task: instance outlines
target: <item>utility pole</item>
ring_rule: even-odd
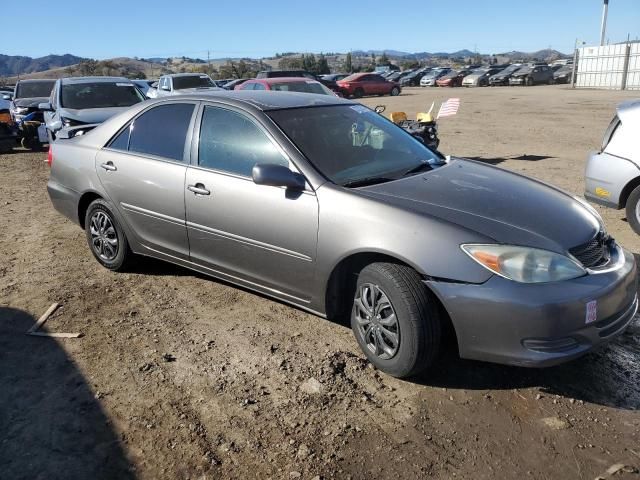
[[[604,0],[603,11],[602,15],[601,28],[600,42],[600,46],[604,46],[605,42],[606,29],[607,19],[608,12],[609,0]]]

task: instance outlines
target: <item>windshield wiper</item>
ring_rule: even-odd
[[[408,170],[402,175],[403,177],[409,175],[417,173],[422,171],[426,169],[432,170],[433,169],[433,165],[431,163],[427,162],[423,162]]]
[[[350,181],[342,184],[343,187],[351,188],[377,184],[386,182],[394,180],[394,179],[386,177],[369,177]]]

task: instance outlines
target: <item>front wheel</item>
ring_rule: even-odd
[[[533,86],[534,82],[532,78],[531,77],[527,77],[526,81],[526,85],[529,86]]]
[[[110,270],[117,271],[123,271],[127,269],[131,263],[134,255],[129,248],[128,241],[124,232],[106,202],[100,198],[91,203],[87,210],[85,218],[85,228],[87,240],[92,253],[99,263]]]
[[[361,88],[357,88],[354,92],[354,97],[356,98],[360,98],[364,96],[364,90]]]
[[[409,267],[393,263],[373,263],[364,268],[358,276],[351,317],[351,326],[360,347],[370,362],[385,373],[400,378],[411,377],[423,372],[432,364],[438,352],[441,339],[441,321],[435,299],[422,282],[417,272]]]
[[[640,235],[640,185],[632,191],[627,200],[625,209],[626,213],[627,221],[633,230],[636,234]]]
[[[398,96],[400,93],[400,89],[397,87],[393,87],[390,92],[390,95],[393,96]]]

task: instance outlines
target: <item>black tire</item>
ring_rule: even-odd
[[[47,133],[48,141],[50,145],[54,142],[56,137],[55,136],[51,130],[47,129]]]
[[[361,88],[356,88],[356,90],[354,92],[354,97],[356,98],[360,98],[364,96],[364,90]]]
[[[633,230],[636,234],[640,235],[640,220],[638,217],[638,213],[640,213],[640,185],[632,191],[627,200],[625,209],[626,213],[627,221]]]
[[[95,199],[88,207],[85,217],[85,229],[88,245],[92,253],[98,262],[106,268],[113,271],[126,271],[131,265],[134,259],[134,255],[130,248],[125,234],[111,210],[107,202],[101,199]],[[113,229],[114,233],[109,233],[109,229],[105,232],[98,232],[103,234],[102,238],[96,239],[97,244],[94,245],[94,234],[92,234],[92,226],[96,227],[94,221],[100,218],[100,214],[107,217]],[[115,250],[113,257],[110,250],[103,250],[105,256],[98,253],[101,249],[98,244],[102,244],[107,245],[108,240],[116,240],[115,248],[110,244],[112,250]]]
[[[527,86],[533,86],[534,84],[533,78],[529,77],[527,77],[526,82],[525,82]]]
[[[383,372],[398,378],[404,378],[417,375],[425,371],[434,361],[438,353],[441,341],[442,331],[441,321],[435,298],[422,282],[417,272],[411,268],[403,265],[391,263],[374,263],[365,267],[358,276],[351,315],[351,325],[358,344],[370,362]],[[374,340],[376,327],[380,329],[380,323],[374,326],[374,319],[369,324],[371,328],[361,324],[364,310],[360,307],[359,298],[367,297],[366,292],[373,286],[380,292],[386,297],[391,308],[380,309],[376,317],[377,321],[388,318],[390,312],[395,314],[396,324],[393,328],[381,330],[385,332],[397,332],[397,346],[392,356],[380,348],[380,354],[372,350]],[[382,333],[383,340],[388,341],[387,337]],[[365,303],[372,304],[368,299]]]
[[[390,95],[393,96],[398,96],[400,93],[400,89],[397,87],[393,87],[390,92]]]

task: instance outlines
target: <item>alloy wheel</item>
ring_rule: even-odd
[[[357,325],[357,329],[367,348],[371,353],[384,360],[392,359],[398,351],[400,344],[400,330],[395,311],[386,293],[377,285],[366,283],[359,286],[354,302],[354,314]]]
[[[114,260],[117,256],[119,247],[117,234],[111,217],[104,211],[98,210],[91,216],[90,223],[91,244],[94,251],[102,260],[109,262]]]

